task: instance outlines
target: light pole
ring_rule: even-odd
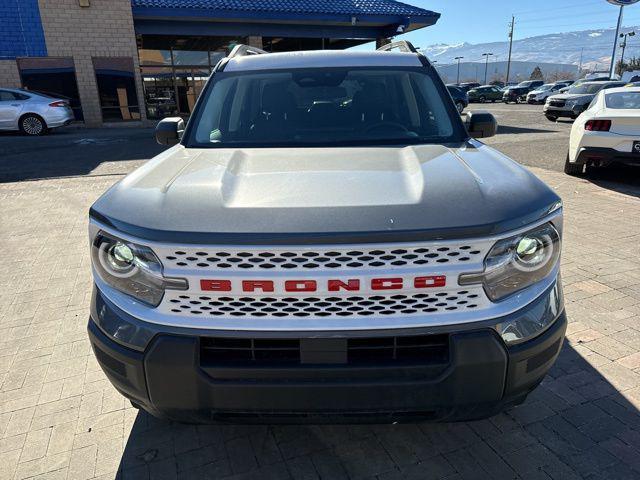
[[[607,2],[620,7],[619,11],[618,20],[616,31],[614,38],[614,42],[611,61],[610,66],[610,78],[613,78],[615,74],[615,59],[618,41],[619,35],[623,20],[624,6],[628,6],[636,3],[640,0],[607,0]]]
[[[454,59],[457,60],[457,80],[456,84],[459,85],[460,81],[460,60],[464,58],[463,56],[454,57],[456,58]]]
[[[636,32],[632,31],[625,34],[620,34],[620,38],[623,38],[623,41],[621,45],[622,51],[620,63],[621,63],[621,68],[625,67],[624,66],[624,60],[625,50],[627,46],[627,41],[628,37],[632,37],[635,36],[635,33]],[[621,74],[622,76],[622,72],[621,70]]]
[[[482,56],[486,57],[485,69],[484,84],[485,85],[487,84],[487,80],[488,66],[489,57],[495,55],[492,53],[483,53]]]

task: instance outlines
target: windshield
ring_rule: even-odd
[[[517,85],[516,87],[530,87],[532,84],[532,82],[530,81],[524,81]]]
[[[605,84],[592,84],[584,83],[577,86],[571,87],[567,93],[570,94],[594,94],[598,92],[602,89]]]
[[[537,88],[537,90],[542,91],[547,91],[554,87],[554,85],[552,84],[546,84]]]
[[[605,99],[606,107],[613,109],[640,109],[640,92],[617,92],[606,94]]]
[[[237,147],[326,145],[371,145],[387,143],[442,143],[462,141],[465,136],[444,102],[450,98],[443,87],[442,94],[426,70],[420,68],[412,69],[370,67],[366,68],[329,68],[264,71],[223,72],[214,74],[213,83],[206,90],[193,122],[186,144],[190,146],[223,147],[232,146]]]

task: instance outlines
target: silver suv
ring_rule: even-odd
[[[185,129],[182,119],[166,119],[157,126],[157,141],[173,146],[115,185],[94,204],[90,212],[90,239],[95,285],[88,332],[97,359],[114,386],[137,406],[159,416],[182,421],[312,422],[437,420],[448,421],[486,417],[521,402],[539,384],[560,351],[566,326],[559,270],[563,207],[557,195],[523,167],[473,138],[494,135],[497,124],[491,115],[469,113],[465,126],[438,74],[426,58],[405,41],[376,52],[323,51],[269,54],[241,45],[217,65]]]

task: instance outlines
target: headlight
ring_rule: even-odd
[[[560,237],[557,230],[550,222],[523,234],[498,241],[490,251],[485,259],[485,268],[483,272],[460,275],[459,284],[464,285],[482,283],[489,298],[495,302],[503,299],[534,284],[548,276],[556,265],[559,259],[561,247]]]
[[[569,107],[573,107],[577,105],[578,102],[575,100],[568,100],[565,102],[565,106]]]
[[[186,289],[188,285],[185,279],[168,278],[163,276],[162,265],[151,249],[114,237],[103,232],[99,232],[93,242],[91,255],[94,268],[101,279],[112,287],[145,303],[154,307],[158,305],[162,299],[166,288],[177,289]]]

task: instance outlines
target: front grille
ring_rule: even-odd
[[[202,295],[190,295],[173,292],[174,297],[168,299],[168,309],[174,314],[205,316],[260,317],[339,317],[383,315],[387,316],[398,315],[422,315],[426,314],[473,310],[481,307],[484,300],[478,290],[469,289],[432,293],[401,294],[387,295],[367,295],[339,297],[335,296],[323,297],[316,296],[304,297],[218,297]]]
[[[449,363],[449,336],[445,335],[430,335],[375,337],[340,339],[320,339],[331,350],[342,350],[344,357],[342,364],[357,366],[362,365],[387,365],[400,364],[443,365]],[[314,357],[304,353],[305,341],[298,339],[249,339],[204,337],[200,339],[200,363],[204,366],[262,366],[299,365],[303,363],[317,363],[306,359]],[[331,347],[333,341],[335,348]]]
[[[564,107],[566,103],[566,101],[562,100],[551,100],[549,103],[550,106],[557,107]]]
[[[310,250],[300,249],[283,249],[271,248],[267,250],[254,249],[236,250],[218,249],[214,250],[181,248],[165,249],[161,252],[163,263],[170,268],[203,270],[207,269],[242,270],[260,269],[265,270],[305,270],[342,269],[349,270],[371,268],[379,269],[399,267],[471,263],[483,257],[483,248],[472,244],[443,244],[437,245],[397,248],[375,248]]]

